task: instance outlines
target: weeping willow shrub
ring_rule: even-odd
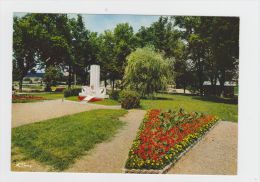
[[[164,90],[166,88],[167,84],[170,80],[172,75],[170,70],[171,64],[169,59],[165,59],[161,53],[155,51],[153,47],[145,47],[143,48],[139,48],[130,54],[127,58],[127,63],[124,75],[124,84],[127,89],[134,90],[138,92],[143,97],[148,96],[152,96],[156,92],[160,90]]]

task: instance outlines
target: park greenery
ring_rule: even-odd
[[[66,82],[70,89],[76,74],[77,84],[85,85],[88,84],[89,76],[88,70],[92,64],[97,64],[101,66],[101,80],[105,82],[105,86],[110,83],[112,90],[130,87],[136,91],[140,92],[142,96],[148,96],[153,94],[159,90],[163,90],[167,84],[174,83],[177,87],[193,91],[202,94],[203,81],[210,81],[214,90],[218,81],[223,92],[225,81],[237,80],[238,74],[239,28],[239,18],[235,17],[207,17],[177,16],[160,16],[157,21],[146,27],[142,26],[136,33],[133,28],[129,23],[119,23],[113,30],[106,30],[102,33],[93,32],[89,30],[84,23],[83,18],[80,14],[76,18],[66,14],[38,14],[30,13],[20,17],[14,17],[13,50],[13,80],[19,82],[19,90],[22,91],[23,81],[24,77],[29,73],[37,72],[39,70],[45,70],[46,91],[60,79]],[[59,77],[61,72],[66,76]]]
[[[140,108],[146,110],[155,109],[159,109],[163,111],[172,110],[178,110],[181,108],[185,109],[188,112],[193,112],[195,111],[217,116],[222,120],[236,122],[238,122],[238,107],[236,98],[219,98],[215,97],[211,98],[194,95],[174,94],[156,93],[158,94],[154,94],[153,98],[142,98],[140,101]],[[119,101],[112,99],[107,99],[97,102],[93,102],[93,104],[110,105],[120,105]],[[67,100],[75,101],[79,101],[77,96],[66,97]]]
[[[125,85],[131,90],[135,90],[143,96],[150,95],[161,90],[165,90],[169,82],[170,74],[170,68],[171,64],[169,60],[164,59],[162,54],[155,52],[154,48],[145,47],[143,48],[138,48],[127,57],[127,65],[125,71],[124,78],[123,80]]]
[[[67,169],[70,165],[74,163],[76,159],[83,155],[97,144],[107,140],[116,134],[116,132],[125,124],[117,118],[119,118],[128,112],[124,110],[95,110],[93,111],[89,111],[67,116],[51,119],[44,121],[18,127],[12,129],[12,161],[14,162],[31,159],[41,162],[51,167],[51,170],[60,171]],[[20,157],[22,153],[23,157]]]

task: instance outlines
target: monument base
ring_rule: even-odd
[[[105,100],[103,98],[99,98],[91,96],[78,96],[78,99],[81,101],[93,102]]]

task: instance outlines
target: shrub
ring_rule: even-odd
[[[74,88],[70,89],[65,89],[64,92],[64,97],[74,96],[78,96],[81,91],[81,88]]]
[[[119,95],[120,95],[120,97],[121,107],[125,109],[139,108],[140,106],[140,96],[137,92],[133,91],[130,91],[124,90],[122,91],[121,91]]]
[[[109,97],[114,100],[119,100],[119,95],[120,91],[119,90],[116,90],[109,92]]]

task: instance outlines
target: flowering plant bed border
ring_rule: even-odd
[[[199,128],[199,131],[195,132],[196,133],[189,134],[182,139],[181,141],[176,144],[173,150],[177,153],[176,154],[175,156],[170,158],[168,163],[167,165],[162,168],[152,169],[147,169],[129,168],[129,164],[128,158],[125,164],[125,168],[123,170],[124,173],[128,173],[147,174],[162,174],[167,172],[179,159],[183,156],[194,146],[212,129],[218,124],[219,119],[217,117],[213,117],[215,118],[207,124],[206,124]],[[134,152],[132,148],[129,153],[129,157],[131,157],[131,152]],[[139,132],[135,141],[138,140],[138,136],[140,136],[140,130]]]
[[[30,95],[25,94],[23,95],[12,95],[12,103],[24,103],[38,101],[43,101],[47,99],[45,98],[40,96]]]

